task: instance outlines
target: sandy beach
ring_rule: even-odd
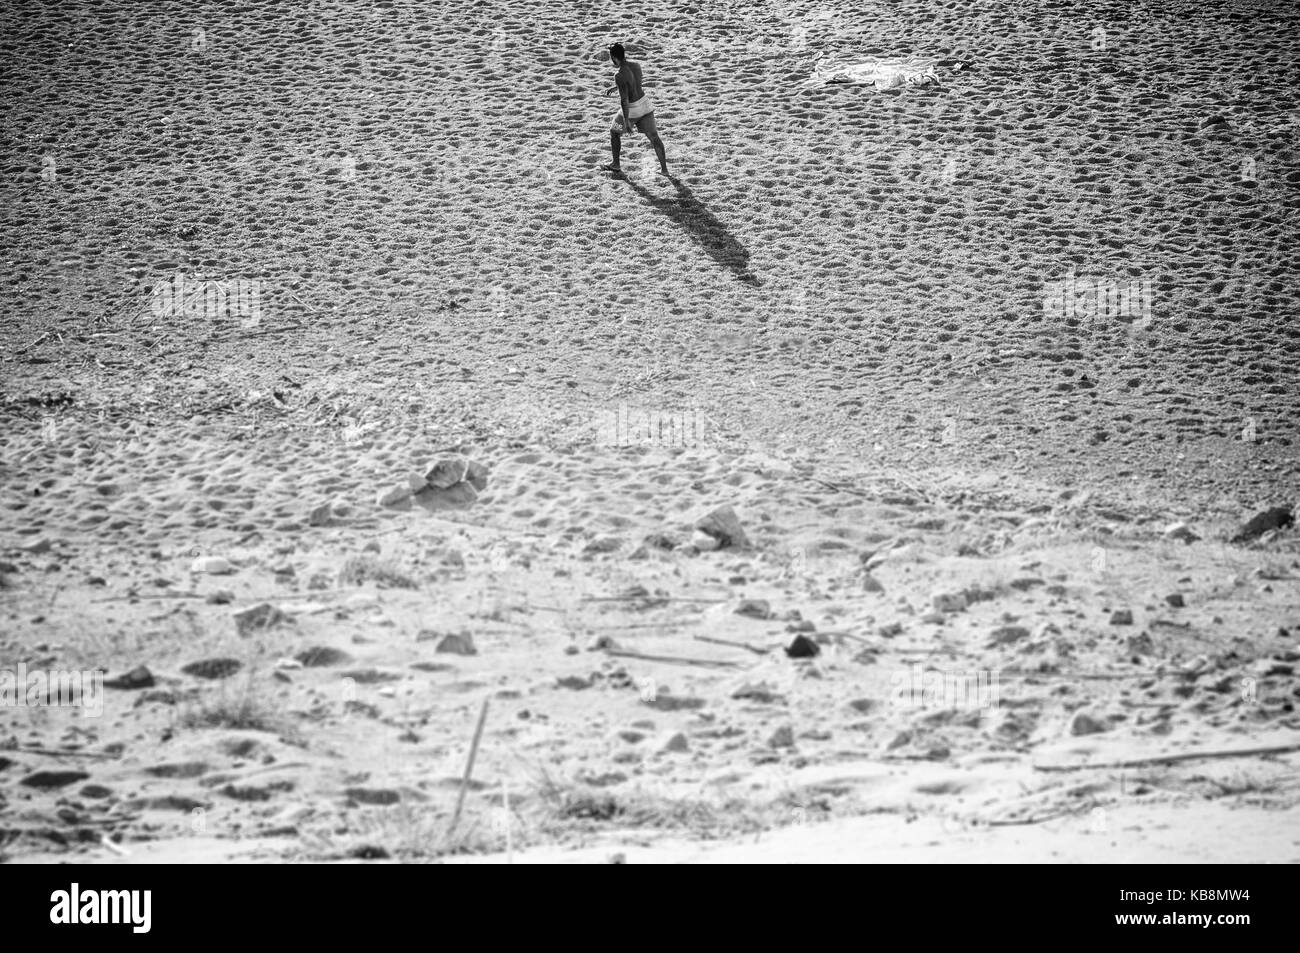
[[[1087,4],[683,2],[654,7],[550,2],[158,4],[157,16],[117,1],[0,13],[6,45],[0,407],[0,859],[15,862],[1293,863],[1300,860],[1300,537],[1292,522],[1300,491],[1298,11],[1283,4]],[[612,41],[643,66],[673,177],[662,177],[645,139],[624,144],[624,176],[608,174]],[[809,81],[832,65],[912,58],[933,72],[911,86]],[[88,674],[64,705],[19,690],[18,672]]]

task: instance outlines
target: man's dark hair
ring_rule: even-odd
[[[610,48],[611,59],[622,62],[625,58],[625,51],[623,45],[620,43],[615,43]]]

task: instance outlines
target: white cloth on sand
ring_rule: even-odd
[[[818,61],[806,85],[820,87],[831,83],[872,84],[878,89],[890,89],[905,85],[910,86],[939,81],[935,70],[940,59],[914,55],[904,58],[873,58],[857,63],[826,66]]]

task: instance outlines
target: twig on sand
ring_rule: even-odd
[[[707,636],[697,635],[692,638],[699,641],[742,648],[752,653],[760,655],[765,655],[771,652],[769,648],[757,647],[744,642],[730,640]]]
[[[91,601],[98,603],[117,601],[168,599],[201,599],[206,598],[203,594],[192,592],[160,593],[151,595],[145,595],[134,592],[125,594],[103,597]]]
[[[289,331],[303,329],[306,325],[299,323],[295,323],[248,333],[244,333],[231,336],[228,340],[237,340],[241,341],[251,338],[268,335],[281,333]]]
[[[130,856],[130,851],[119,845],[111,840],[108,834],[102,832],[99,838],[101,845],[120,856]]]
[[[688,623],[694,620],[666,619],[661,621],[608,625],[599,625],[585,626],[586,629],[592,632],[613,631],[640,629],[663,629]]]
[[[306,309],[314,313],[320,313],[319,309],[318,309],[304,301],[301,297],[291,290],[286,288],[287,289],[281,289]]]
[[[836,636],[848,638],[861,642],[869,644],[874,644],[870,637],[845,631],[823,631],[816,634],[827,636]],[[925,650],[918,648],[919,652]]]
[[[44,748],[37,746],[21,746],[13,750],[25,753],[55,757],[76,757],[106,759],[113,756],[100,752],[92,752],[69,750],[60,750]]]
[[[1066,809],[1021,819],[989,820],[984,822],[987,827],[1031,825],[1065,817],[1078,816],[1090,810],[1091,805],[1080,808]]]
[[[729,601],[724,598],[676,597],[660,596],[646,593],[612,596],[584,596],[581,601],[585,603],[592,602],[607,602],[644,601],[650,603],[669,603],[673,602],[692,603],[721,604]]]
[[[458,824],[462,811],[465,798],[470,784],[473,768],[487,716],[490,698],[485,698],[483,702],[466,765],[454,812],[445,837],[449,841],[453,835]]]
[[[14,352],[17,354],[24,354],[32,350],[40,344],[54,332],[52,331],[46,331],[40,335],[33,341],[25,347]]]
[[[1033,765],[1035,770],[1051,772],[1065,772],[1096,769],[1107,769],[1141,767],[1170,764],[1193,760],[1259,756],[1300,751],[1300,742],[1292,744],[1244,749],[1232,749],[1197,752],[1189,752],[1146,758],[1117,761],[1068,765]]]
[[[643,653],[627,650],[607,649],[605,653],[611,656],[677,664],[694,665],[709,667],[735,667],[739,664],[730,661],[698,659],[686,657],[667,656]]]

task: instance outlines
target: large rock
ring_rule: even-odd
[[[1268,508],[1258,513],[1244,524],[1230,542],[1239,543],[1250,541],[1272,530],[1284,528],[1294,524],[1294,514],[1291,508],[1286,506]]]
[[[751,542],[745,533],[733,508],[728,504],[715,509],[696,523],[695,528],[718,540],[720,548],[728,548],[741,549],[750,548]]]
[[[488,477],[488,469],[483,465],[458,456],[444,458],[435,463],[424,475],[424,481],[433,488],[447,489],[461,482],[467,482],[480,492],[486,488]]]
[[[424,476],[424,480],[429,486],[442,489],[447,489],[464,480],[467,470],[467,461],[462,458],[450,458],[439,461],[427,470]]]

